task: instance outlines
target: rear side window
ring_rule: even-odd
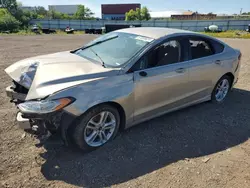
[[[204,57],[209,56],[214,54],[214,51],[212,47],[207,41],[200,39],[190,39],[189,41],[190,45],[191,57],[191,59],[195,59]]]
[[[212,40],[211,41],[211,45],[213,46],[214,52],[215,54],[220,53],[222,53],[224,50],[224,45],[216,41]]]

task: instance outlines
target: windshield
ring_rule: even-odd
[[[75,53],[80,56],[98,61],[106,67],[120,67],[124,64],[131,58],[140,50],[153,40],[152,38],[126,33],[114,32],[112,32],[104,35],[92,41],[85,46],[81,49],[77,50]]]

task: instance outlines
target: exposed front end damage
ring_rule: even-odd
[[[119,74],[119,69],[105,68],[99,64],[69,52],[59,52],[59,53],[44,55],[26,59],[16,62],[5,69],[5,72],[13,79],[13,84],[6,88],[6,94],[17,107],[18,111],[16,119],[20,128],[37,136],[42,143],[54,133],[60,131],[63,140],[67,145],[70,139],[69,138],[67,132],[72,123],[80,116],[96,101],[101,101],[89,95],[85,95],[91,91],[96,92],[96,88],[100,89],[102,85],[108,86],[112,77]],[[105,82],[99,82],[100,80],[104,80],[107,78]]]
[[[20,109],[19,105],[25,104],[30,102],[41,101],[46,101],[47,97],[43,97],[37,96],[36,99],[27,100],[29,94],[31,94],[30,89],[31,91],[32,86],[37,70],[39,63],[31,61],[23,61],[18,62],[5,69],[6,73],[13,79],[12,85],[6,88],[6,95],[10,98],[10,102],[14,103],[17,107],[18,111],[16,117],[17,125],[26,132],[30,133],[36,136],[41,142],[37,145],[42,145],[50,136],[58,131],[66,132],[60,127],[69,127],[69,125],[64,125],[66,124],[61,122],[63,114],[68,113],[61,109],[53,111],[47,111],[49,112],[43,111],[39,112],[33,111],[28,111]],[[66,134],[61,134],[64,135],[63,139],[67,144],[68,140],[66,137]],[[74,119],[73,115],[70,115],[70,119]],[[43,76],[46,77],[46,72]]]
[[[16,118],[19,128],[23,129],[24,130],[29,133],[33,134],[38,138],[40,142],[39,145],[41,145],[53,134],[60,130],[59,128],[61,121],[61,117],[63,113],[64,112],[59,112],[52,114],[47,114],[46,116],[42,116],[39,114],[23,114],[23,113],[19,111]]]
[[[25,99],[28,93],[28,89],[27,89],[19,84],[17,82],[13,80],[13,85],[9,86],[6,88],[6,92],[7,96],[11,99],[11,102],[15,102],[13,103],[18,104],[25,101]]]
[[[62,140],[66,144],[64,145],[68,145],[70,140],[68,134],[68,129],[73,122],[76,118],[75,116],[63,110],[59,110],[54,112],[46,113],[28,113],[22,112],[18,106],[20,104],[24,103],[24,101],[22,101],[23,93],[17,93],[13,90],[13,86],[11,86],[6,88],[6,92],[9,97],[11,98],[11,102],[15,103],[17,107],[18,111],[16,117],[16,121],[19,128],[24,130],[26,132],[33,135],[40,141],[37,145],[38,146],[42,146],[49,137],[57,132],[60,132]]]
[[[36,136],[36,138],[40,141],[39,146],[42,146],[44,143],[49,137],[57,132],[59,132],[63,141],[66,145],[68,145],[70,141],[68,134],[68,131],[71,124],[72,124],[76,117],[73,115],[62,110],[56,112],[45,114],[24,114],[20,112],[17,115],[17,121],[19,125],[20,128],[24,128],[27,127],[30,129],[23,129],[27,132],[32,134]],[[21,127],[21,126],[24,121],[27,126],[23,127]],[[21,116],[22,119],[18,119],[18,116]]]
[[[16,117],[17,125],[18,123],[19,128],[24,130],[24,131],[34,135],[36,136],[36,138],[41,142],[37,145],[42,145],[50,136],[58,131],[65,132],[64,128],[68,128],[70,126],[66,124],[65,125],[66,121],[62,122],[62,116],[66,114],[70,121],[67,121],[71,123],[74,119],[73,115],[68,115],[66,111],[61,110],[54,112],[38,114],[40,113],[27,113],[20,111],[18,105],[24,103],[28,90],[19,84],[14,81],[13,80],[13,85],[6,88],[6,92],[7,96],[11,99],[10,101],[16,105],[18,110]],[[65,143],[68,143],[67,135],[63,133],[64,137],[62,137]]]

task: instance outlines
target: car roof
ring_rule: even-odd
[[[172,34],[176,34],[189,33],[196,34],[195,32],[184,30],[171,28],[153,27],[133,27],[135,28],[131,28],[121,29],[114,32],[121,32],[134,34],[149,37],[155,39],[161,38],[161,37]]]

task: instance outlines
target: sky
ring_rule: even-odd
[[[17,0],[22,2],[23,6],[44,6],[47,10],[49,5],[61,5],[78,4],[82,4],[90,8],[94,12],[96,17],[101,17],[101,4],[129,3],[139,3],[143,6],[147,6],[150,11],[184,11],[186,10],[197,11],[201,13],[205,13],[212,12],[216,14],[235,14],[233,13],[239,14],[242,7],[242,12],[250,12],[250,0],[133,0],[125,0],[121,1],[117,0],[104,0],[106,1],[100,0],[40,0],[42,1],[36,0]]]

